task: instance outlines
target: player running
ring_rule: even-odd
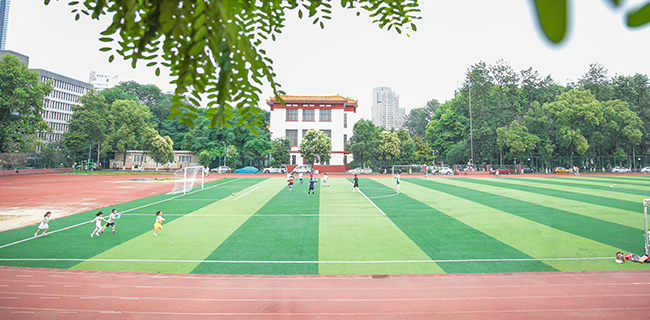
[[[107,221],[102,217],[103,213],[104,212],[100,211],[96,214],[96,217],[91,221],[95,222],[96,227],[95,227],[94,231],[90,234],[90,237],[93,238],[93,235],[97,235],[98,236],[100,235],[100,231],[102,228],[102,221],[106,222],[104,221]]]
[[[162,229],[162,221],[166,221],[165,220],[162,216],[162,210],[161,212],[160,210],[156,212],[156,220],[154,224],[154,231],[153,235],[156,236],[157,236],[157,234],[158,230]]]
[[[326,186],[329,187],[328,176],[326,172],[323,177],[323,182],[322,186]]]
[[[103,234],[104,230],[106,230],[108,226],[112,226],[112,233],[116,233],[115,228],[115,220],[117,220],[117,214],[116,216],[117,210],[115,209],[113,209],[108,218],[106,221],[106,223],[100,233]]]
[[[292,187],[294,182],[294,177],[291,175],[289,178],[288,183],[289,191],[292,191]]]
[[[52,213],[48,211],[44,216],[44,217],[40,224],[39,224],[37,232],[34,235],[34,237],[37,237],[39,232],[42,230],[44,230],[43,231],[42,235],[44,236],[48,230],[49,228],[49,222],[51,214]]]

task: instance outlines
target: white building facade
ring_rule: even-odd
[[[72,106],[80,104],[78,99],[94,87],[91,84],[64,76],[50,71],[39,69],[29,69],[39,73],[39,78],[41,82],[51,81],[53,89],[43,100],[43,112],[42,116],[52,130],[49,132],[43,132],[39,134],[41,139],[48,141],[60,141],[64,133],[68,131],[69,122],[73,113]]]
[[[372,97],[371,118],[372,122],[377,126],[383,127],[385,130],[398,129],[403,126],[405,112],[404,108],[399,108],[399,96],[389,87],[378,87],[373,89]]]
[[[300,154],[299,147],[306,132],[310,129],[322,131],[330,137],[332,142],[331,158],[327,167],[322,169],[332,172],[344,172],[347,164],[353,160],[352,155],[345,151],[346,142],[352,136],[357,104],[356,100],[337,95],[335,96],[281,96],[285,105],[273,98],[267,100],[267,104],[270,108],[270,130],[272,139],[284,137],[292,141],[290,165],[306,164]]]

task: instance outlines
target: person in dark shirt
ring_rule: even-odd
[[[354,181],[353,192],[357,191],[361,191],[359,189],[358,179],[356,174],[354,177]]]
[[[313,178],[311,180],[310,178],[309,184],[308,197],[310,192],[311,192],[312,196],[316,196],[314,194],[314,190],[315,182]]]

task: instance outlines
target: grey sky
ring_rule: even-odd
[[[617,74],[630,75],[635,73],[650,74],[650,31],[648,27],[633,30],[625,27],[624,12],[647,1],[626,1],[624,7],[614,10],[607,1],[586,0],[570,1],[573,18],[567,41],[560,46],[549,45],[540,35],[531,11],[531,1],[515,0],[475,0],[439,1],[423,0],[421,6],[423,19],[417,22],[418,30],[409,36],[379,29],[365,14],[356,18],[355,11],[339,9],[338,1],[334,1],[333,19],[327,22],[324,30],[312,25],[309,19],[299,20],[295,12],[289,13],[289,20],[278,40],[264,45],[274,64],[277,80],[288,95],[342,95],[359,101],[359,117],[370,118],[371,90],[379,86],[390,86],[400,97],[400,105],[408,109],[423,106],[429,99],[450,100],[472,64],[482,61],[493,63],[500,58],[508,61],[516,72],[531,67],[543,76],[550,75],[561,84],[577,79],[587,71],[590,62],[601,62],[608,68],[610,76]],[[107,62],[108,54],[100,52],[99,33],[107,26],[108,21],[91,21],[86,16],[75,22],[66,0],[54,1],[46,7],[42,0],[11,0],[7,49],[30,56],[30,68],[42,68],[88,82],[90,70],[118,74],[121,81],[132,80],[145,84],[152,83],[167,91],[173,90],[168,76],[155,77],[153,69],[140,66],[134,71],[128,62],[118,59],[111,63]],[[272,95],[270,88],[265,87],[263,100]]]

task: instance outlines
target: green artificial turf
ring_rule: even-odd
[[[643,252],[643,229],[642,198],[647,197],[645,177],[546,177],[522,176],[505,179],[487,178],[404,178],[398,193],[394,178],[360,178],[360,187],[364,194],[352,191],[351,179],[330,178],[330,187],[316,186],[316,197],[307,196],[308,183],[298,184],[289,192],[284,178],[228,178],[206,184],[204,189],[181,195],[158,195],[52,220],[50,234],[44,237],[33,238],[36,225],[0,233],[0,265],[122,271],[190,273],[250,274],[410,274],[648,269],[650,264],[630,263],[619,265],[612,262],[616,251],[639,254]],[[95,226],[90,222],[99,209],[108,214],[113,207],[124,215],[116,224],[117,234],[106,233],[92,239],[88,236]],[[166,220],[157,237],[152,236],[156,210],[162,210]]]

